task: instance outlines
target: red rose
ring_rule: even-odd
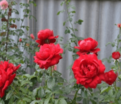
[[[97,84],[100,84],[101,82],[101,80],[100,75],[104,74],[105,68],[105,67],[100,59],[99,61],[97,57],[95,54],[84,54],[86,55],[81,54],[79,58],[75,60],[75,61],[72,67],[73,72],[76,80],[77,80],[77,84],[85,85],[83,86],[87,88],[89,87],[90,88],[96,88]]]
[[[110,85],[113,84],[117,77],[117,74],[114,73],[113,70],[112,70],[108,72],[104,73],[105,69],[105,67],[100,59],[99,61],[97,57],[95,54],[84,54],[86,55],[81,54],[79,58],[75,60],[74,64],[73,64],[72,68],[74,75],[75,79],[77,80],[77,84],[85,85],[83,86],[87,88],[89,87],[90,88],[96,88],[97,84],[100,84],[102,80],[103,81],[104,81]]]
[[[44,69],[42,68],[48,69],[48,67],[52,66],[58,63],[61,58],[62,58],[60,54],[64,53],[63,52],[63,49],[59,47],[61,46],[58,44],[57,45],[50,43],[52,44],[45,44],[41,46],[40,51],[35,53],[36,55],[34,57],[35,60],[33,61],[36,63],[40,66],[40,68]]]
[[[37,35],[38,35],[38,40],[36,40],[37,44],[38,42],[39,44],[40,45],[46,44],[53,43],[57,40],[55,39],[59,37],[58,36],[54,36],[53,31],[49,29],[44,29],[46,30],[40,30]]]
[[[19,41],[20,42],[23,40],[20,38]]]
[[[101,50],[98,48],[96,48],[98,44],[99,43],[95,40],[91,38],[87,38],[83,40],[80,40],[78,43],[79,46],[77,46],[73,47],[80,50],[77,52],[78,55],[83,54],[87,53],[86,54],[90,52],[95,53],[96,53]]]
[[[15,66],[11,63],[7,62],[9,61],[3,61],[5,62],[1,61],[0,64],[0,97],[2,98],[4,95],[4,93],[7,88],[12,82],[16,75],[15,73],[17,69],[18,71],[18,69],[20,66],[21,65]]]
[[[33,34],[31,34],[30,36],[34,41],[34,37],[35,38]]]
[[[116,75],[113,70],[109,70],[111,71],[105,73],[102,77],[102,80],[109,84],[110,85],[112,85],[115,81],[117,77],[117,73]]]
[[[117,27],[120,28],[121,28],[121,24],[117,24]]]
[[[117,59],[121,58],[120,57],[120,53],[118,52],[113,52],[112,54],[112,58]]]

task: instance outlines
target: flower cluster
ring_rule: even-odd
[[[62,58],[61,54],[63,53],[63,49],[59,47],[61,46],[58,44],[55,45],[54,42],[57,40],[55,39],[59,36],[54,36],[53,31],[49,30],[50,29],[46,29],[44,30],[40,30],[38,33],[38,40],[35,41],[39,44],[40,47],[41,45],[39,52],[36,52],[34,58],[35,59],[34,62],[38,64],[40,68],[44,69],[42,68],[48,69],[48,67],[53,66],[56,64],[58,64],[59,60]]]
[[[10,63],[7,61],[1,61],[0,64],[0,97],[2,98],[4,95],[4,93],[8,86],[12,83],[14,78],[15,78],[16,74],[15,75],[16,70],[18,70],[20,66],[21,65],[15,66],[11,63]]]
[[[102,80],[103,81],[104,81],[110,85],[113,84],[113,83],[116,79],[117,78],[117,74],[114,73],[113,70],[112,70],[108,72],[103,72],[105,71],[105,67],[101,60],[99,60],[97,56],[97,52],[101,50],[98,48],[96,48],[98,44],[99,43],[95,40],[91,38],[86,38],[88,39],[81,40],[78,42],[79,46],[77,47],[78,46],[74,47],[80,50],[76,53],[79,55],[79,58],[75,60],[73,65],[72,68],[74,75],[75,79],[77,80],[77,84],[81,84],[82,85],[86,88],[96,88],[97,84],[100,84]]]

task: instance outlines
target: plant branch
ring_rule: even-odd
[[[9,33],[9,15],[8,13],[8,17],[7,26],[7,31],[6,42],[6,46],[5,51],[6,49],[6,55],[8,50],[8,45]],[[6,59],[7,61],[7,58]]]
[[[72,23],[70,19],[70,14],[68,10],[68,6],[67,8],[68,4],[68,3],[66,3],[66,7],[69,20],[69,22],[71,26],[72,29],[71,29],[74,35],[75,35],[75,31]],[[77,44],[74,40],[75,45],[77,45]],[[68,2],[68,0],[66,1]]]
[[[76,99],[78,92],[80,88],[78,88],[73,99],[71,104],[76,104]]]

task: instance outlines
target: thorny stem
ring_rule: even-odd
[[[73,33],[75,36],[75,31],[72,23],[69,19],[69,22],[72,28]],[[66,6],[68,17],[70,17],[67,5],[69,4],[66,4]],[[76,44],[78,43],[74,42],[76,46],[78,45]],[[65,0],[67,1],[69,0]]]
[[[9,38],[9,14],[8,14],[8,21],[7,21],[7,36],[6,36],[6,48],[5,49],[6,50],[6,55],[8,50],[8,38]],[[6,58],[6,60],[8,59]],[[9,13],[9,12],[8,12]]]
[[[53,67],[52,65],[51,70],[51,76],[54,76],[52,75],[53,73],[54,65]]]
[[[78,88],[73,99],[71,104],[76,104],[76,99],[78,92],[80,88]]]
[[[121,33],[121,28],[120,28],[119,32],[119,36],[118,34],[116,41],[117,39],[117,43],[116,50],[117,50],[119,46],[119,43],[118,38],[120,37]]]

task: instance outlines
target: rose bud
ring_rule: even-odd
[[[120,28],[121,28],[121,24],[117,24],[117,27]]]
[[[22,42],[22,39],[20,37],[19,42]]]
[[[34,37],[35,38],[33,34],[31,34],[30,36],[34,41]]]
[[[5,22],[9,21],[5,18],[2,18],[1,21]]]
[[[113,52],[112,54],[112,58],[115,59],[119,59],[120,58],[120,54],[117,50],[117,52]]]

